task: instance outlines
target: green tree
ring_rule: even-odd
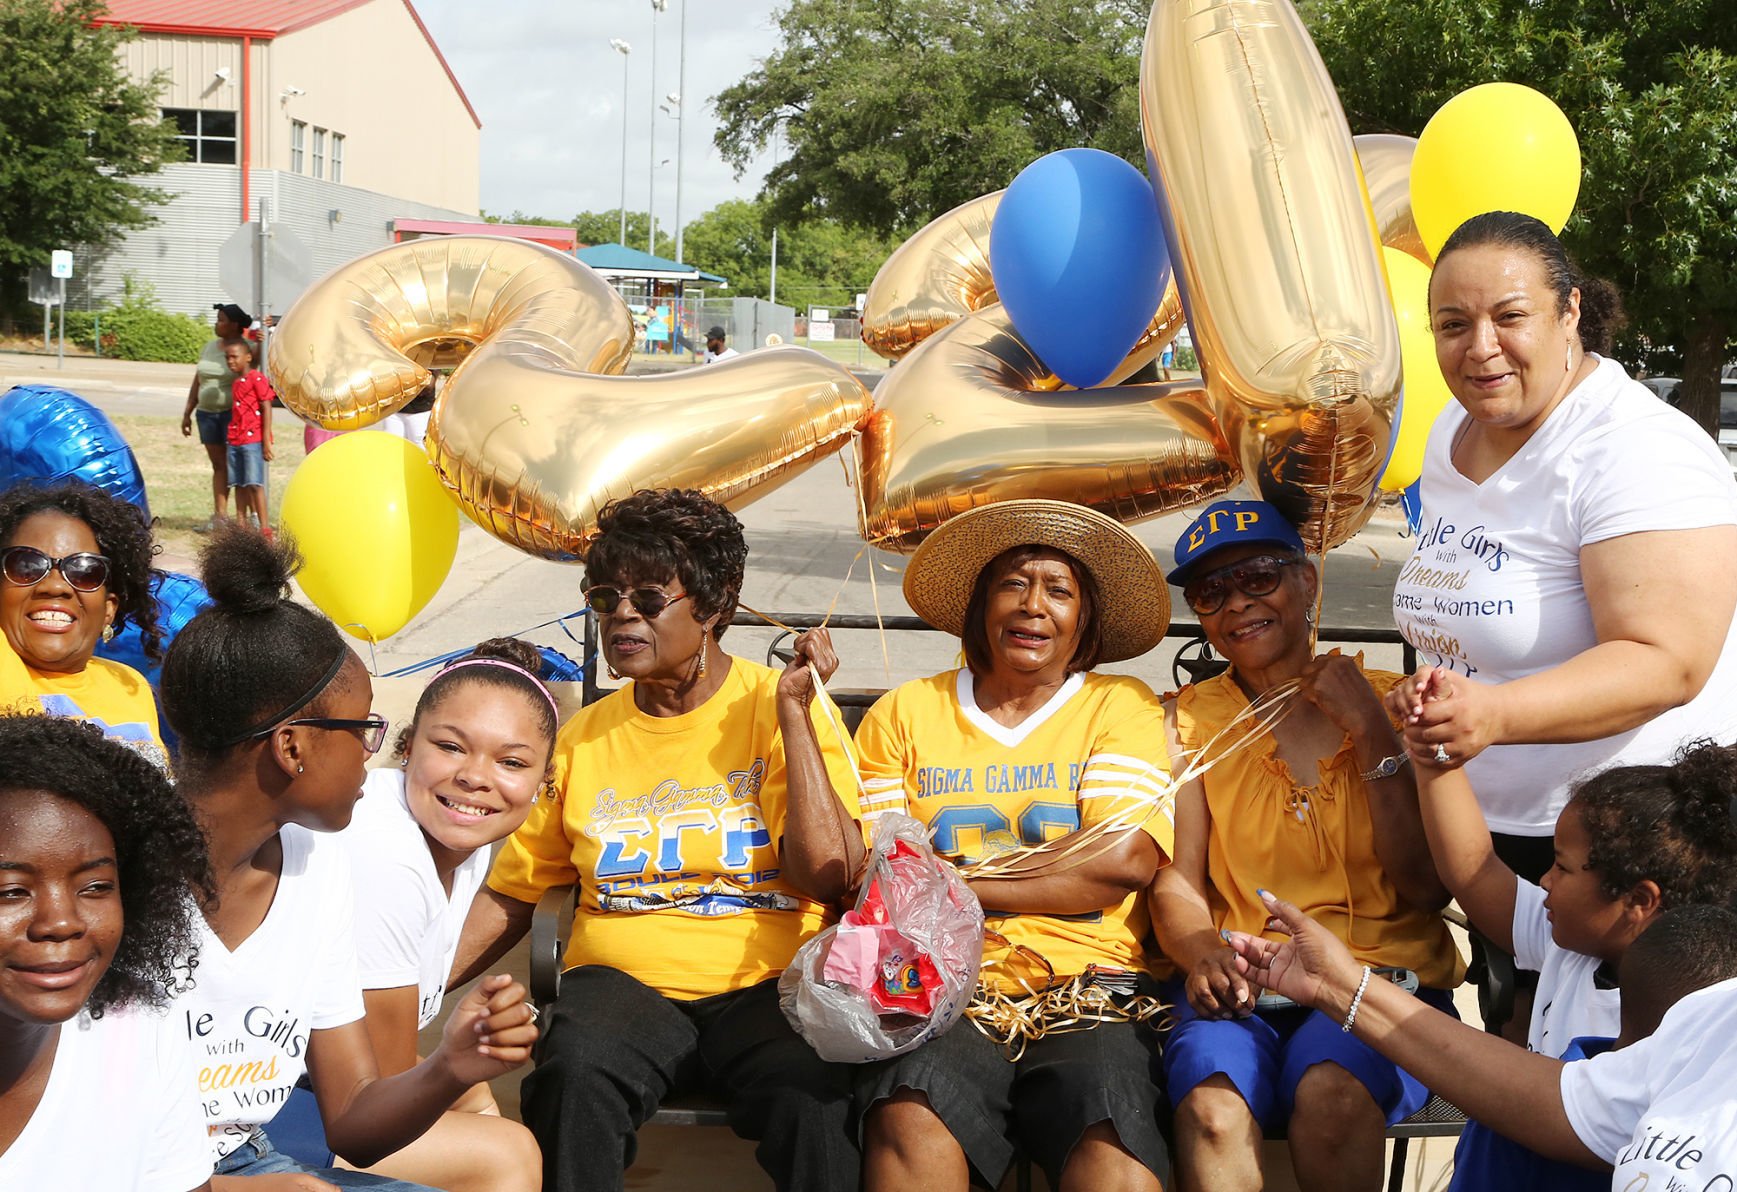
[[[813,218],[778,229],[777,293],[779,302],[800,308],[810,305],[852,306],[856,293],[866,290],[876,271],[897,244],[878,234],[829,219]],[[770,297],[771,269],[771,208],[763,201],[730,200],[711,209],[686,226],[684,247],[690,263],[729,280],[731,292],[746,296]]]
[[[1468,87],[1491,80],[1527,83],[1555,99],[1577,131],[1583,157],[1583,185],[1565,239],[1585,268],[1621,286],[1632,323],[1618,354],[1654,370],[1681,368],[1682,407],[1712,433],[1717,433],[1719,373],[1737,341],[1737,27],[1729,0],[1306,0],[1301,10],[1340,92],[1354,132],[1393,131],[1416,135],[1441,103]],[[1479,168],[1513,168],[1493,161]]]
[[[1142,163],[1136,87],[1147,0],[793,0],[779,14],[781,45],[748,76],[716,97],[719,149],[739,172],[776,140],[779,160],[768,175],[763,193],[781,227],[817,213],[884,232],[909,231],[953,206],[1008,184],[1018,171],[1045,152],[1090,145]]]
[[[107,9],[102,0],[0,0],[0,292],[9,307],[21,298],[29,269],[47,266],[52,250],[75,245],[104,246],[125,230],[153,223],[150,207],[169,198],[168,193],[138,181],[183,156],[174,125],[161,120],[157,101],[167,76],[138,81],[129,78],[118,56],[118,47],[137,36],[136,30],[93,24]]]

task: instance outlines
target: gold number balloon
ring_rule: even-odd
[[[1346,539],[1367,520],[1400,386],[1399,347],[1370,210],[1346,123],[1330,77],[1288,0],[1157,0],[1151,12],[1142,59],[1140,90],[1142,124],[1152,176],[1161,193],[1173,263],[1181,279],[1193,339],[1208,390],[1239,448],[1247,481],[1294,520],[1312,548],[1325,549]]]
[[[971,200],[937,218],[909,238],[884,261],[868,289],[862,324],[862,340],[876,355],[898,361],[930,335],[975,310],[998,301],[989,263],[988,248],[994,216],[1005,190]]]
[[[502,238],[466,236],[416,241],[380,250],[339,268],[311,287],[285,317],[269,356],[273,378],[291,409],[331,429],[365,425],[408,401],[427,381],[427,365],[459,362],[432,410],[425,444],[440,478],[470,517],[505,542],[534,555],[561,561],[582,558],[604,503],[643,487],[690,486],[737,507],[844,444],[868,408],[868,392],[848,371],[817,353],[795,347],[755,352],[719,364],[650,377],[620,377],[635,341],[631,315],[621,297],[589,268],[550,249]]]
[[[1116,386],[1081,391],[1063,388],[1016,334],[1000,305],[971,314],[928,338],[881,382],[859,446],[862,493],[861,532],[867,541],[889,550],[909,551],[944,520],[978,506],[1008,499],[1043,497],[1081,503],[1127,522],[1182,508],[1227,491],[1240,477],[1234,455],[1196,382]],[[1179,304],[1171,294],[1169,330],[1179,322]]]
[[[1417,227],[1410,196],[1410,172],[1417,145],[1417,138],[1388,134],[1365,134],[1354,137],[1353,141],[1369,197],[1378,237],[1383,247],[1400,250],[1428,267],[1434,264]]]

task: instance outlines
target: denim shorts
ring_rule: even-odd
[[[377,1192],[435,1192],[425,1186],[381,1176],[341,1169],[317,1168],[299,1162],[277,1151],[264,1130],[256,1128],[249,1139],[216,1163],[214,1175],[256,1176],[272,1174],[310,1174],[342,1189],[373,1189]]]
[[[227,433],[233,411],[227,410],[216,412],[201,410],[194,410],[199,440],[203,445],[224,445],[227,441]]]
[[[227,461],[228,481],[230,488],[249,487],[264,487],[266,471],[262,442],[245,444],[230,444],[227,449]]]

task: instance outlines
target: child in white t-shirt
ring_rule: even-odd
[[[340,836],[352,854],[357,952],[369,1034],[383,1075],[406,1070],[417,1064],[417,1032],[438,1016],[466,915],[488,869],[492,846],[521,825],[550,779],[558,712],[556,701],[535,673],[543,661],[533,646],[515,639],[492,639],[445,665],[420,696],[412,722],[396,739],[398,766],[371,771],[351,825]],[[452,1192],[494,1190],[515,1182],[534,1189],[542,1183],[541,1155],[527,1129],[499,1115],[487,1085],[477,1085],[415,1143],[367,1169],[378,1174],[436,1184]]]
[[[453,1013],[435,1054],[400,1074],[381,1076],[363,1016],[352,924],[353,891],[347,849],[332,834],[347,826],[361,792],[365,758],[383,744],[387,722],[369,712],[373,692],[367,671],[328,618],[286,598],[298,558],[287,538],[276,543],[232,525],[215,534],[200,559],[211,604],[180,630],[163,663],[161,690],[165,714],[180,738],[179,785],[208,830],[217,897],[205,900],[199,962],[179,988],[173,1016],[196,1065],[215,1169],[214,1192],[247,1192],[235,1177],[308,1173],[335,1186],[409,1190],[419,1185],[339,1170],[311,1168],[277,1151],[266,1130],[304,1071],[311,1082],[333,1151],[361,1167],[413,1143],[467,1089],[522,1065],[537,1034],[523,987],[505,976],[487,977]]]
[[[211,1167],[188,1054],[168,1027],[163,990],[192,943],[192,912],[184,894],[189,887],[210,888],[204,841],[187,808],[155,766],[87,724],[62,718],[0,715],[0,1056],[0,1188],[104,1192],[184,1192],[208,1188]]]
[[[1613,1037],[1619,1033],[1621,1000],[1616,969],[1628,948],[1663,910],[1676,906],[1729,901],[1737,889],[1737,828],[1728,811],[1728,793],[1737,789],[1737,747],[1704,744],[1687,749],[1672,766],[1618,766],[1581,781],[1558,818],[1554,842],[1555,861],[1539,887],[1521,880],[1496,857],[1490,833],[1464,771],[1418,763],[1420,810],[1438,873],[1474,925],[1498,947],[1513,952],[1519,965],[1540,973],[1528,1035],[1528,1049],[1556,1059],[1580,1036]],[[1499,1172],[1480,1169],[1480,1125],[1470,1123],[1456,1150],[1455,1188],[1504,1188]]]

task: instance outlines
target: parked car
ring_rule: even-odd
[[[1718,442],[1731,464],[1734,475],[1737,475],[1737,376],[1726,376],[1721,382]],[[1655,377],[1642,380],[1641,384],[1652,390],[1669,405],[1677,406],[1682,380],[1672,377]]]

